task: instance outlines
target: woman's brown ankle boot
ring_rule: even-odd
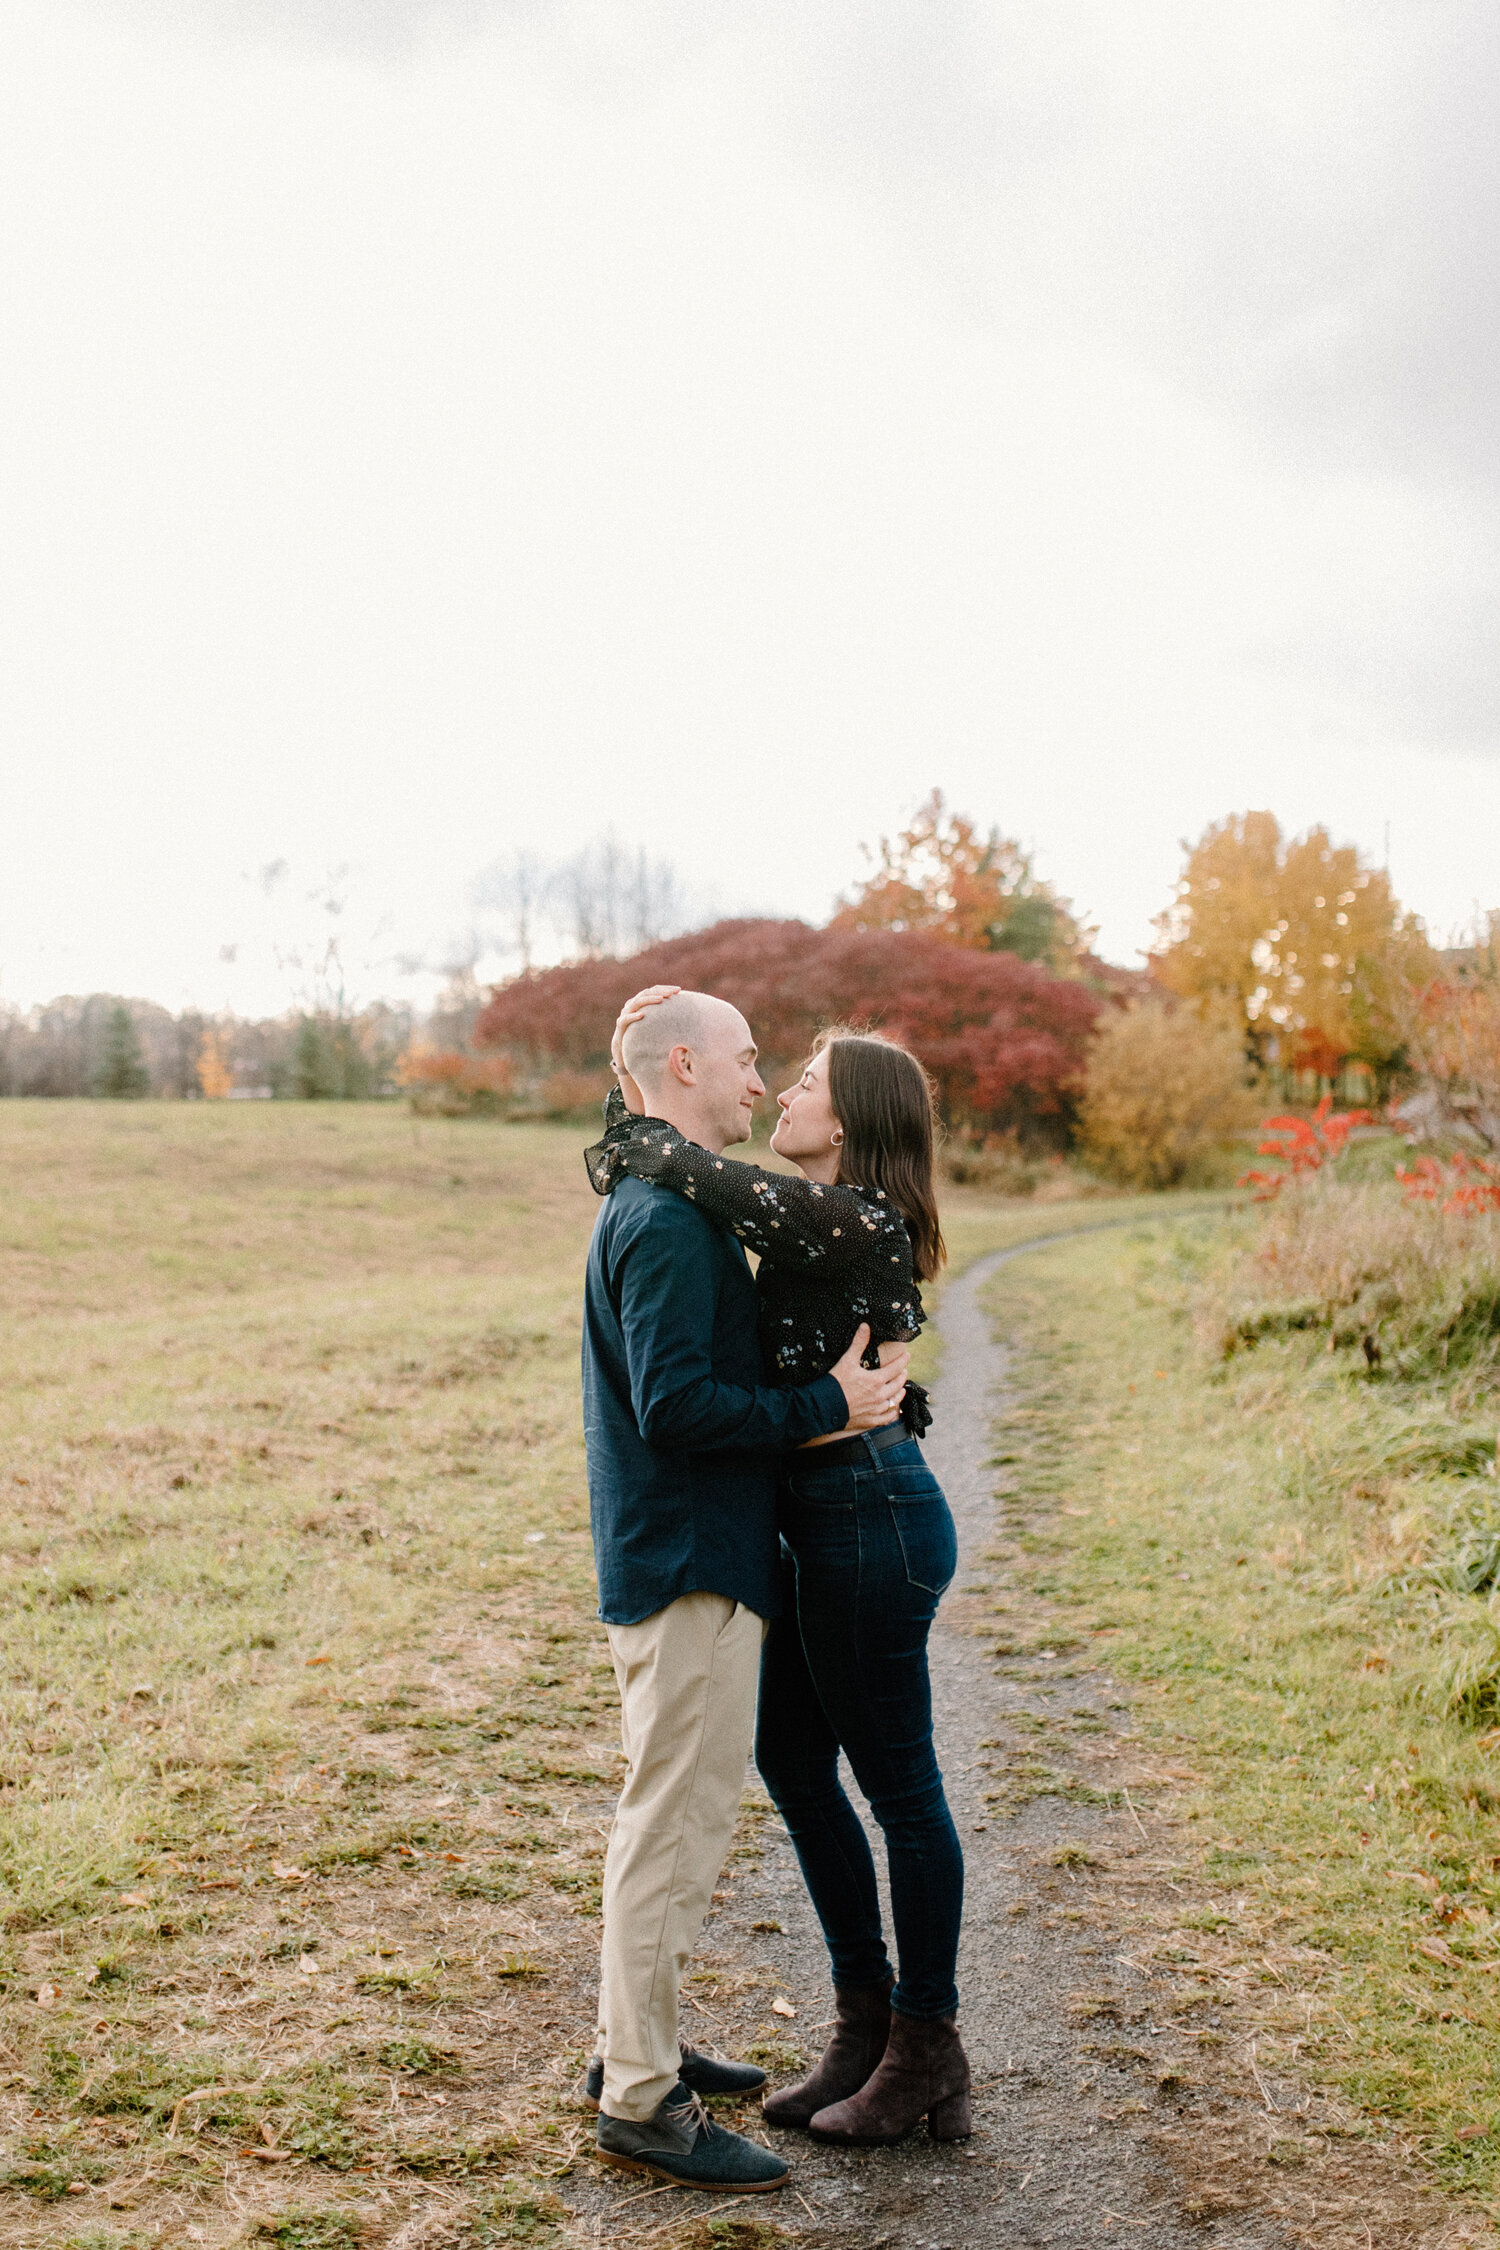
[[[833,2036],[812,2073],[800,2083],[765,2097],[762,2114],[768,2123],[779,2126],[805,2128],[815,2113],[858,2092],[878,2067],[886,2047],[891,2021],[890,1995],[893,1979],[880,1985],[835,1987],[836,2018]]]
[[[925,2115],[932,2138],[945,2141],[967,2138],[971,2132],[969,2065],[953,2017],[919,2019],[892,2013],[887,2047],[878,2068],[859,2092],[815,2113],[808,2123],[815,2138],[847,2143],[888,2144],[898,2141]]]

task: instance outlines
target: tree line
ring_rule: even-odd
[[[523,854],[496,864],[480,886],[521,969],[484,992],[465,958],[427,1018],[385,1003],[354,1013],[328,1006],[261,1022],[225,1021],[100,994],[0,1017],[0,1094],[359,1099],[405,1092],[418,1108],[524,1116],[566,1116],[589,1110],[607,1087],[609,1032],[622,999],[657,979],[712,989],[737,1002],[755,1027],[770,1073],[789,1071],[831,1020],[883,1028],[912,1047],[933,1075],[951,1147],[982,1152],[1080,1149],[1089,1165],[1114,1178],[1154,1186],[1187,1177],[1202,1150],[1246,1128],[1272,1098],[1314,1100],[1328,1088],[1369,1103],[1399,1097],[1408,1131],[1500,1147],[1500,914],[1460,946],[1439,947],[1395,896],[1387,873],[1318,827],[1289,838],[1269,811],[1229,815],[1185,848],[1182,873],[1141,970],[1117,969],[1096,956],[1092,930],[1015,841],[950,809],[935,790],[907,827],[867,851],[867,871],[824,924],[747,916],[674,932],[685,905],[669,869],[605,841],[547,870]],[[570,959],[537,969],[531,955],[543,908],[568,922]]]
[[[397,1093],[401,1059],[411,1046],[416,1021],[412,1009],[381,1002],[350,1014],[332,1010],[304,1011],[269,1019],[213,1018],[191,1008],[176,1014],[148,1000],[98,993],[60,997],[29,1011],[0,1009],[0,1096],[44,1098],[219,1098],[368,1099]],[[460,1018],[432,1019],[451,1036],[461,1030]]]

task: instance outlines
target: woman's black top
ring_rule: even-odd
[[[904,1218],[883,1191],[845,1185],[825,1185],[714,1155],[663,1121],[633,1115],[616,1087],[605,1104],[605,1137],[585,1154],[595,1192],[605,1196],[627,1174],[679,1192],[760,1256],[757,1284],[760,1336],[768,1380],[775,1388],[810,1383],[841,1358],[861,1322],[869,1322],[872,1342],[865,1363],[876,1366],[880,1342],[914,1340],[926,1318],[913,1274],[911,1245]]]

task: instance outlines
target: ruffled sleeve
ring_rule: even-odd
[[[635,1128],[646,1122],[628,1109],[617,1083],[611,1088],[604,1104],[604,1134],[600,1141],[585,1150],[585,1162],[591,1184],[600,1196],[607,1195],[625,1174],[623,1154]]]

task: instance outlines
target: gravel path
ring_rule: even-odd
[[[1163,2125],[1179,2123],[1156,2081],[1201,2059],[1181,2009],[1160,2025],[1150,2020],[1154,1984],[1121,1940],[1090,1918],[1068,1919],[1068,1875],[1055,1856],[1069,1847],[1110,1857],[1142,1848],[1122,1811],[1054,1795],[1034,1798],[1018,1815],[986,1813],[987,1750],[1011,1723],[1068,1711],[1120,1730],[1125,1698],[1106,1674],[1090,1672],[1054,1686],[1043,1663],[997,1672],[979,1634],[979,1604],[963,1591],[990,1574],[986,1559],[995,1542],[992,1422],[1004,1403],[1005,1356],[979,1303],[986,1284],[1004,1262],[1042,1246],[1034,1242],[984,1258],[945,1290],[939,1323],[944,1353],[927,1456],[947,1492],[959,1529],[961,1566],[931,1643],[940,1751],[968,1862],[961,2023],[976,2079],[976,2137],[964,2148],[938,2148],[920,2131],[895,2150],[835,2151],[788,2132],[767,2136],[794,2162],[793,2192],[755,2201],[752,2214],[816,2241],[918,2250],[1095,2250],[1113,2241],[1155,2250],[1284,2250],[1292,2237],[1255,2211],[1192,2210],[1162,2153]],[[747,2033],[732,2017],[735,1971],[774,1970],[798,2012],[787,2031],[816,2053],[830,2008],[825,1954],[789,1843],[771,1820],[761,1862],[735,1879],[706,1933],[701,1954],[724,1973],[724,2000],[708,1986],[702,2015],[684,2014],[706,2043],[742,2050]],[[606,2241],[633,2233],[646,2215],[590,2170],[567,2193]],[[653,2205],[655,2224],[723,2207],[719,2200],[674,2195]],[[1068,2000],[1104,1985],[1123,2000],[1109,2022]],[[764,1991],[751,2002],[764,2035]]]

